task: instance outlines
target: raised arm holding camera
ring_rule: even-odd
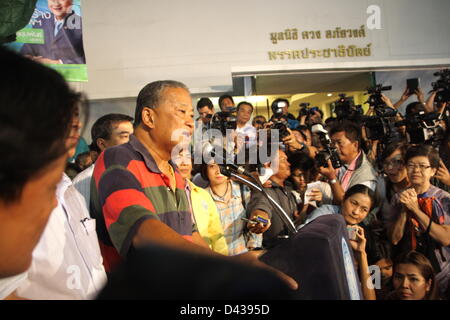
[[[320,173],[327,178],[332,189],[334,202],[338,204],[342,202],[345,191],[352,186],[358,184],[363,184],[373,190],[376,188],[376,172],[368,160],[361,147],[361,129],[351,122],[344,121],[334,126],[330,129],[331,142],[335,145],[338,156],[343,165],[340,169],[334,169],[331,158],[327,160],[327,166],[323,165],[319,168]]]

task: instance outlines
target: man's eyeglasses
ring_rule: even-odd
[[[416,168],[418,168],[422,171],[426,171],[425,170],[432,167],[429,165],[420,164],[408,163],[406,166],[409,171],[413,171]]]
[[[262,125],[263,125],[267,122],[260,120],[256,120],[255,123],[255,124]]]

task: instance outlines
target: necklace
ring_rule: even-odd
[[[224,200],[225,197],[228,191],[229,186],[230,182],[227,182],[227,186],[225,191],[223,195],[221,196],[220,196],[216,193],[214,192],[212,188],[211,189],[212,193],[219,198],[219,199]]]

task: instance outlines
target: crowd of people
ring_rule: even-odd
[[[235,272],[234,265],[264,273],[265,281],[249,291],[239,289],[220,296],[229,298],[288,297],[290,290],[302,290],[301,285],[288,275],[262,262],[257,258],[290,236],[285,220],[274,211],[267,195],[276,201],[299,231],[322,215],[341,214],[346,224],[364,299],[434,300],[450,298],[450,198],[449,154],[450,146],[448,122],[442,119],[439,123],[445,133],[438,144],[412,143],[400,129],[396,140],[385,143],[368,139],[362,126],[346,119],[335,118],[323,119],[323,112],[317,107],[307,109],[296,117],[289,112],[289,100],[277,98],[272,105],[273,116],[269,119],[255,113],[255,107],[245,100],[235,107],[233,96],[220,96],[218,113],[209,97],[199,99],[196,106],[199,116],[195,120],[189,88],[177,81],[156,81],[143,86],[137,97],[134,118],[123,114],[107,114],[96,120],[92,127],[90,151],[77,157],[77,171],[69,176],[67,159],[73,157],[84,124],[82,118],[88,107],[82,96],[72,91],[60,75],[53,70],[0,48],[0,56],[5,65],[6,85],[0,89],[0,145],[5,152],[0,168],[0,299],[94,299],[106,288],[108,293],[117,282],[110,280],[123,265],[149,244],[168,250],[176,250],[231,266],[217,275],[236,285],[247,270]],[[203,290],[216,271],[194,275],[190,272],[203,270],[198,260],[186,260],[174,277],[195,278],[199,291]],[[407,106],[407,113],[442,112],[448,108],[445,101],[434,101],[435,91],[425,103],[421,95],[418,102]],[[242,165],[253,179],[263,187],[263,191],[253,190],[231,175],[223,160],[231,158],[234,165]],[[410,93],[406,92],[395,105],[383,94],[387,108],[398,109]],[[337,168],[323,139],[325,132],[341,166]],[[231,137],[218,145],[208,132],[219,129],[220,135]],[[169,277],[163,270],[147,270],[148,276]],[[213,144],[216,157],[203,157],[209,143]],[[218,293],[210,290],[202,298],[219,297]],[[261,150],[267,150],[271,147],[267,158],[261,157]],[[328,152],[324,163],[317,158]],[[154,293],[162,288],[146,288]],[[317,124],[326,129],[317,131]],[[378,272],[370,273],[375,265]]]

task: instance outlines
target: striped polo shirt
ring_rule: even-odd
[[[97,221],[97,230],[106,271],[110,271],[121,259],[126,257],[132,245],[132,241],[141,223],[148,219],[156,219],[161,221],[178,233],[189,240],[196,228],[192,221],[188,202],[185,191],[185,181],[177,170],[176,165],[169,161],[170,165],[174,168],[176,183],[175,191],[171,190],[169,177],[162,173],[157,166],[155,161],[145,147],[135,136],[131,134],[129,143],[106,149],[97,159],[91,183],[91,197],[90,208],[91,214]]]

